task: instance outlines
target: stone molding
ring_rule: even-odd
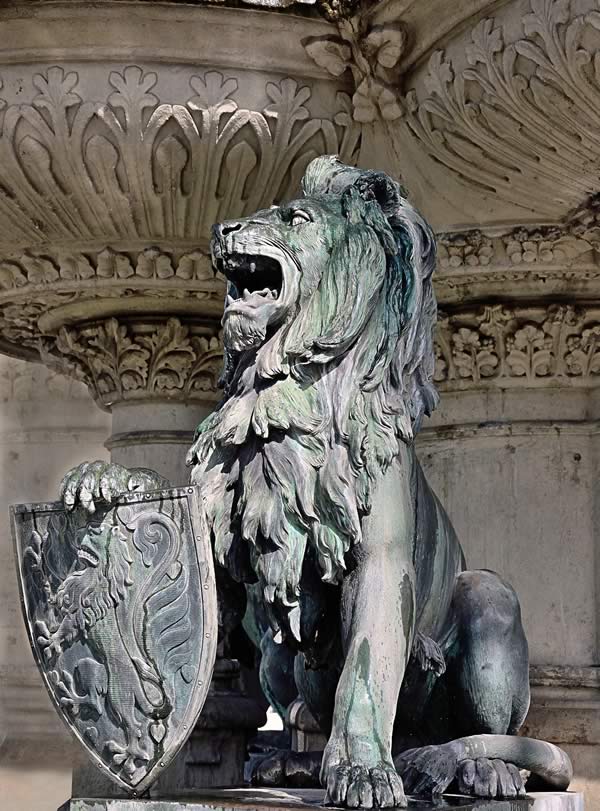
[[[187,249],[181,245],[175,248],[150,247],[136,250],[116,250],[105,246],[95,250],[60,249],[32,250],[0,262],[0,335],[6,342],[6,351],[12,351],[13,345],[21,355],[27,351],[29,359],[37,359],[41,348],[48,352],[57,332],[63,325],[138,312],[203,318],[218,321],[222,314],[225,285],[223,278],[214,276],[209,257],[200,250]]]
[[[556,222],[588,196],[600,171],[600,140],[598,133],[600,26],[600,12],[592,0],[575,4],[565,0],[529,0],[519,3],[522,23],[515,26],[516,4],[499,8],[496,19],[482,19],[466,38],[461,34],[447,46],[446,51],[438,50],[430,56],[426,72],[422,71],[412,80],[413,88],[405,95],[404,135],[419,149],[476,194],[491,193],[512,205],[514,211],[522,213],[512,221],[540,218]]]
[[[532,666],[530,670],[530,680],[532,691],[531,707],[523,728],[521,734],[545,740],[550,740],[559,745],[600,745],[600,701],[598,668],[562,666]]]
[[[578,298],[600,298],[600,232],[593,198],[564,222],[553,225],[531,226],[485,232],[480,229],[438,234],[438,268],[434,281],[439,302],[443,305],[462,302],[466,299],[477,300],[504,293],[508,284],[515,298],[534,298],[562,294],[574,300]]]
[[[473,387],[482,388],[497,387],[504,388],[545,386],[549,384],[573,386],[596,386],[600,380],[600,307],[578,308],[569,305],[553,304],[534,306],[508,306],[497,304],[445,314],[440,311],[435,342],[436,363],[435,380],[441,391]]]
[[[315,115],[310,108],[312,89],[289,77],[262,83],[264,103],[250,106],[237,77],[214,70],[190,75],[187,93],[167,103],[157,96],[158,72],[133,64],[106,74],[102,101],[85,99],[80,72],[56,65],[28,77],[37,91],[30,102],[9,105],[0,101],[3,110],[0,140],[0,184],[11,193],[0,196],[0,234],[10,234],[9,246],[157,240],[206,242],[212,223],[227,216],[242,216],[290,195],[296,188],[306,165],[316,153],[340,153],[347,162],[354,158],[361,133],[349,117],[350,99],[340,93],[329,120]],[[224,175],[229,181],[223,189]]]
[[[177,319],[152,321],[124,322],[112,318],[96,324],[61,328],[55,343],[50,344],[43,353],[44,362],[87,383],[93,397],[101,407],[108,408],[118,402],[175,400],[188,403],[214,401],[217,397],[217,385],[223,362],[221,341],[217,330],[193,324],[184,324]]]
[[[486,236],[479,228],[464,232],[440,234],[438,238],[438,266],[441,273],[463,268],[485,268],[496,265],[526,268],[556,266],[569,267],[582,256],[593,252],[594,263],[600,250],[600,230],[597,226],[575,229],[571,223],[560,225],[514,228],[499,236]]]

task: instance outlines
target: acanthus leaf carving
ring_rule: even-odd
[[[355,158],[360,134],[347,138],[348,124],[333,110],[330,120],[311,115],[312,88],[289,78],[267,82],[264,90],[269,100],[262,110],[240,107],[238,79],[213,70],[189,78],[189,95],[166,104],[156,93],[158,74],[134,64],[108,74],[106,102],[89,102],[82,99],[79,74],[55,65],[30,79],[38,92],[32,102],[8,106],[3,114],[0,136],[0,191],[7,188],[10,193],[0,193],[0,231],[11,235],[11,243],[32,246],[47,242],[178,239],[207,241],[212,223],[226,216],[238,216],[272,203],[274,199],[291,194],[298,175],[297,163],[306,164],[316,153],[335,152],[350,162]],[[345,109],[341,96],[339,111]]]
[[[120,401],[147,399],[210,400],[216,397],[217,384],[223,361],[223,353],[220,334],[186,324],[175,318],[160,322],[121,322],[114,317],[101,323],[75,327],[61,327],[55,342],[46,341],[43,353],[45,362],[85,381],[99,403],[108,406]]]
[[[561,0],[530,0],[530,12],[523,17],[523,37],[516,39],[492,19],[483,19],[473,30],[465,52],[468,67],[459,68],[440,51],[433,53],[429,61],[429,72],[424,82],[427,96],[411,90],[405,98],[408,114],[404,121],[411,137],[417,139],[433,158],[467,185],[491,190],[502,199],[551,220],[558,220],[590,194],[600,175],[600,149],[598,105],[600,98],[599,51],[594,51],[589,34],[598,27],[594,13],[579,13],[574,6]]]

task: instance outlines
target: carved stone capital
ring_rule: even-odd
[[[60,327],[56,340],[42,348],[45,363],[85,382],[99,405],[108,408],[118,403],[152,401],[209,402],[217,399],[217,385],[222,366],[222,344],[217,330],[172,318],[167,321],[119,321],[115,318],[84,326]]]

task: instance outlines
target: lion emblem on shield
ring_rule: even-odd
[[[260,605],[256,620],[264,691],[277,707],[288,704],[290,685],[281,686],[282,661],[294,675],[293,691],[304,700],[329,740],[319,759],[321,780],[330,803],[352,807],[405,806],[407,793],[438,795],[453,784],[463,793],[486,797],[513,797],[524,793],[523,769],[531,769],[548,786],[564,789],[572,776],[569,760],[556,746],[516,737],[529,707],[528,653],[517,596],[511,586],[492,571],[468,571],[454,528],[426,480],[415,454],[414,439],[423,419],[438,403],[433,383],[435,303],[432,281],[436,247],[431,231],[397,184],[385,174],[346,167],[332,156],[314,160],[305,173],[302,198],[214,228],[212,248],[215,267],[229,281],[223,321],[225,356],[223,403],[200,426],[188,457],[193,483],[200,486],[216,562],[224,576],[246,585],[250,607]],[[69,505],[110,489],[111,467],[81,466],[65,479],[64,496]],[[278,754],[276,773],[285,782],[285,755]]]
[[[33,621],[36,649],[53,690],[54,697],[73,726],[111,772],[126,786],[134,789],[163,753],[163,741],[170,732],[173,696],[191,681],[190,665],[194,615],[189,606],[188,573],[182,562],[182,520],[178,504],[163,512],[142,503],[141,507],[124,506],[107,511],[92,522],[79,510],[66,521],[64,514],[52,516],[44,532],[34,529],[24,553],[24,569],[29,582],[28,594],[36,612]]]

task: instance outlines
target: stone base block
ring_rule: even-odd
[[[72,799],[61,807],[58,811],[274,811],[306,811],[320,807],[324,800],[324,791],[317,790],[226,789],[194,793],[194,797],[172,800],[114,799]],[[569,792],[542,792],[529,794],[525,799],[506,801],[474,800],[466,797],[450,796],[434,803],[428,803],[421,800],[410,801],[409,806],[419,806],[419,811],[457,809],[465,811],[505,811],[510,805],[510,811],[584,811],[583,794]]]

